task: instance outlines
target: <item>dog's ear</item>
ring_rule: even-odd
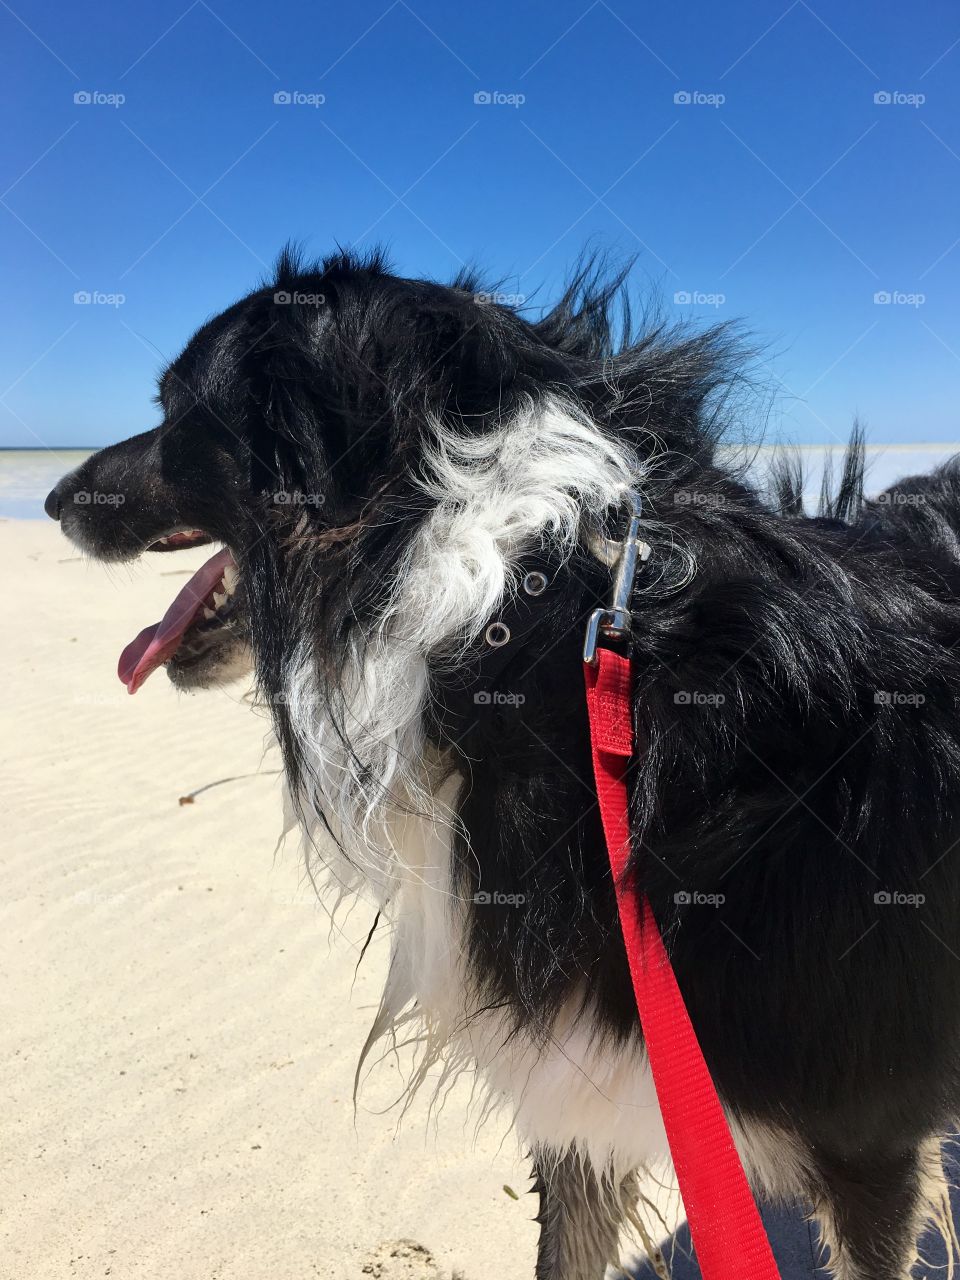
[[[280,467],[310,471],[315,483],[329,482],[352,493],[368,491],[372,477],[383,475],[415,448],[430,417],[458,421],[466,432],[479,428],[486,416],[508,411],[516,393],[521,359],[517,316],[469,291],[383,277],[329,274],[290,282],[290,288],[276,290],[269,334],[262,343],[257,397],[266,443]]]
[[[432,412],[471,421],[497,411],[513,396],[520,363],[516,332],[516,317],[483,300],[482,295],[449,291],[444,291],[442,305],[415,309],[408,323],[414,340],[408,344],[398,332],[396,355],[401,364],[401,382],[407,384],[407,396],[414,409],[425,400]]]
[[[402,442],[410,428],[427,414],[471,419],[496,411],[504,395],[511,395],[518,370],[517,317],[505,309],[485,302],[483,296],[470,291],[389,277],[370,289],[357,288],[355,279],[330,286],[331,317],[337,338],[321,351],[321,358],[332,362],[331,371],[352,414],[359,410],[361,420],[369,420],[371,411],[388,419],[396,443]]]

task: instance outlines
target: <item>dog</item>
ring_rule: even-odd
[[[637,751],[629,774],[634,883],[650,900],[752,1185],[763,1197],[803,1203],[816,1217],[836,1280],[904,1280],[927,1221],[952,1234],[939,1145],[960,1112],[960,466],[954,463],[864,500],[862,439],[853,439],[838,492],[807,517],[794,464],[782,462],[767,493],[731,463],[722,439],[742,373],[740,342],[727,326],[696,332],[654,323],[635,334],[618,309],[625,281],[585,264],[554,307],[532,320],[465,272],[448,285],[395,276],[381,255],[338,254],[314,265],[285,250],[273,279],[204,325],[158,380],[162,425],[94,454],[56,486],[45,507],[82,551],[108,563],[210,542],[222,545],[166,611],[123,650],[118,673],[132,693],[162,664],[178,689],[199,690],[253,670],[283,754],[288,793],[311,859],[341,893],[365,894],[392,932],[390,971],[366,1049],[400,1027],[420,1044],[413,1088],[431,1067],[476,1069],[493,1102],[507,1102],[531,1154],[540,1207],[537,1280],[600,1280],[634,1208],[637,1174],[666,1148],[637,1018],[592,776],[581,657],[585,619],[611,598],[611,564],[636,493],[649,554],[630,599]]]

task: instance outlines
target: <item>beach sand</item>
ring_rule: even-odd
[[[419,1098],[398,1128],[399,1070],[388,1057],[363,1085],[356,1119],[351,1100],[355,1066],[380,992],[385,940],[376,941],[355,978],[359,947],[373,920],[366,906],[338,916],[335,930],[304,880],[294,842],[275,856],[281,816],[275,752],[264,753],[268,725],[243,701],[243,688],[184,697],[159,673],[132,699],[114,674],[120,649],[142,626],[157,618],[203,550],[110,569],[81,560],[52,523],[0,520],[0,589],[9,607],[2,639],[2,898],[0,902],[0,1091],[4,1100],[0,1171],[0,1275],[6,1280],[148,1277],[152,1280],[450,1279],[507,1280],[532,1276],[536,1234],[527,1171],[504,1119],[477,1126],[468,1113],[469,1081],[456,1086],[438,1117]]]
[[[399,1121],[402,1067],[386,1055],[365,1078],[355,1114],[351,1095],[356,1063],[377,1003],[385,969],[386,937],[378,936],[355,974],[372,915],[365,905],[338,914],[335,928],[305,878],[295,840],[276,850],[282,826],[277,759],[265,719],[252,708],[243,688],[181,696],[160,672],[132,699],[115,676],[122,645],[162,612],[204,550],[109,568],[82,560],[51,522],[0,518],[0,591],[8,606],[0,646],[4,683],[1,730],[0,1093],[3,1100],[3,1140],[0,1144],[0,1280],[88,1280],[103,1276],[177,1280],[365,1280],[530,1280],[537,1234],[526,1166],[504,1115],[478,1126],[469,1108],[471,1080],[462,1080],[431,1113],[428,1089]],[[0,466],[0,508],[35,511],[61,460],[40,459],[38,475]],[[914,452],[883,461],[892,474],[933,465]],[[678,1198],[646,1182],[670,1224],[678,1220]]]
[[[0,1280],[93,1280],[94,1276],[162,1280],[531,1280],[537,1236],[527,1163],[504,1114],[480,1123],[464,1078],[433,1108],[428,1087],[400,1120],[403,1066],[386,1053],[366,1075],[355,1114],[351,1095],[358,1057],[377,1004],[385,970],[387,938],[378,934],[358,971],[359,952],[373,921],[370,907],[340,908],[334,925],[304,874],[296,839],[277,849],[282,829],[279,763],[263,713],[253,709],[244,686],[183,696],[158,672],[133,699],[115,676],[120,649],[156,617],[206,554],[204,548],[110,568],[82,559],[52,523],[0,518],[0,593],[9,605],[0,651],[5,680],[0,737],[2,895],[0,899],[0,1095],[3,1099],[3,1139],[0,1143]],[[675,1190],[645,1186],[671,1224],[680,1210]]]

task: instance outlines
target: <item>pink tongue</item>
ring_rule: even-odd
[[[225,569],[235,563],[229,549],[223,549],[207,560],[182,589],[167,610],[161,621],[146,628],[123,649],[118,666],[118,675],[131,694],[135,693],[151,673],[170,658],[178,646],[182,637],[222,578]]]

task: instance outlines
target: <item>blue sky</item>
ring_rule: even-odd
[[[873,442],[960,440],[960,216],[960,11],[942,0],[909,6],[834,3],[634,5],[585,0],[462,6],[430,0],[363,0],[353,4],[160,0],[149,5],[0,1],[6,134],[0,171],[3,289],[0,310],[0,445],[106,444],[156,422],[151,397],[155,372],[203,320],[255,285],[287,237],[321,254],[335,244],[384,242],[403,273],[449,277],[464,260],[479,263],[517,294],[547,300],[584,244],[638,256],[636,291],[659,294],[669,312],[700,320],[741,317],[766,350],[756,374],[778,396],[771,431],[799,442],[837,441],[859,412]]]

